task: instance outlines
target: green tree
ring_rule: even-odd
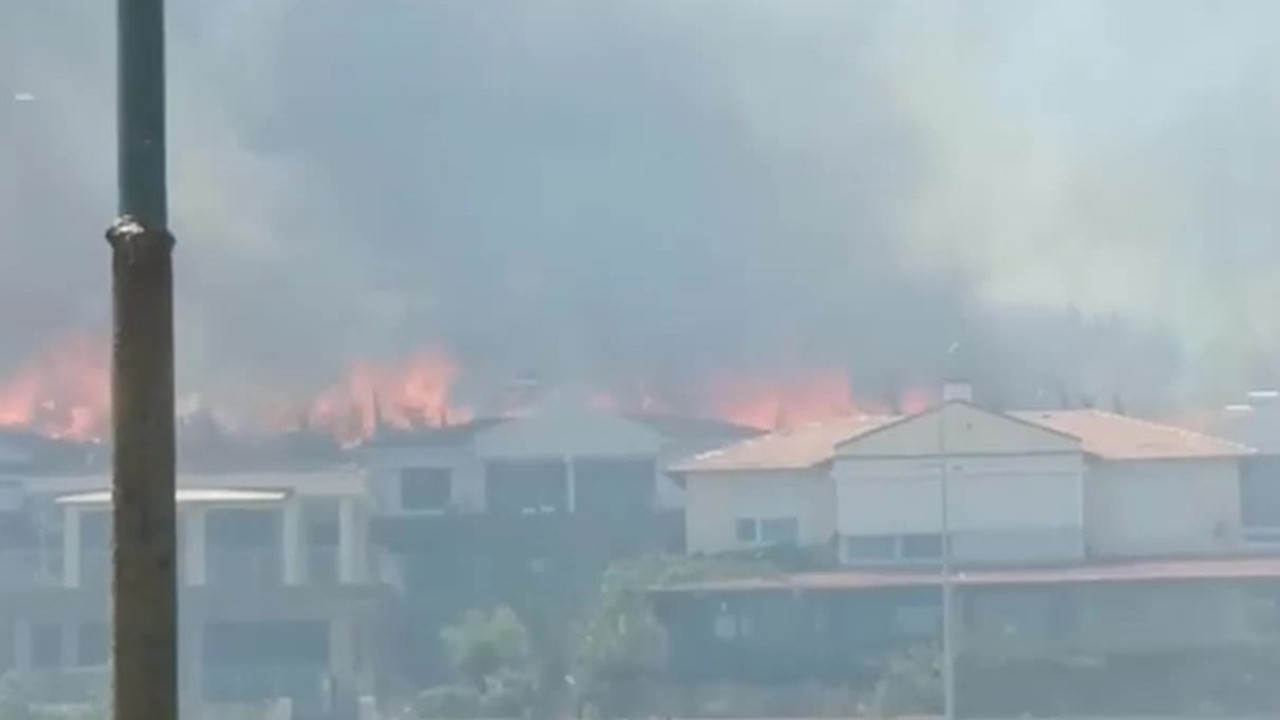
[[[777,569],[768,563],[750,559],[715,559],[668,555],[654,555],[615,563],[604,572],[596,598],[577,627],[572,667],[575,692],[579,701],[610,717],[631,715],[645,695],[645,684],[661,670],[665,654],[665,639],[661,625],[651,611],[647,592],[659,586],[725,578],[777,574]]]
[[[884,717],[929,715],[939,713],[943,707],[942,669],[940,648],[934,644],[913,647],[889,657],[875,686],[872,698],[872,708],[879,717]]]
[[[482,694],[488,690],[491,680],[503,671],[526,672],[530,666],[532,655],[529,633],[515,612],[504,606],[491,611],[469,610],[458,624],[445,628],[440,634],[455,670]]]

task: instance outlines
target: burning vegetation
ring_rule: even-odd
[[[255,411],[256,422],[231,422],[238,427],[255,427],[267,435],[304,432],[327,436],[343,446],[355,446],[386,429],[435,428],[465,423],[479,416],[512,416],[528,413],[536,402],[537,383],[527,382],[516,398],[507,397],[495,406],[473,405],[461,400],[457,390],[466,373],[459,360],[441,349],[429,349],[397,362],[357,361],[336,381],[309,399]],[[600,410],[639,415],[677,415],[716,419],[761,430],[771,430],[865,412],[916,411],[931,402],[926,392],[906,391],[892,403],[870,403],[856,397],[848,373],[836,368],[824,368],[780,379],[776,375],[729,371],[714,374],[689,393],[659,392],[644,384],[618,389],[599,389],[590,395],[588,405]],[[105,337],[77,332],[47,346],[0,382],[0,428],[32,432],[53,439],[97,443],[105,437],[110,423],[109,356]],[[208,412],[206,419],[227,416]]]

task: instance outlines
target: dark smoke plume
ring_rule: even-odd
[[[1280,14],[1269,2],[1041,2],[641,0],[503,1],[171,0],[172,197],[180,241],[182,382],[207,392],[320,383],[357,356],[391,356],[430,344],[448,345],[477,373],[498,378],[529,370],[619,383],[638,377],[679,386],[725,366],[781,374],[818,366],[848,366],[856,381],[881,385],[937,378],[953,363],[1005,394],[1034,399],[1059,384],[1102,396],[1230,389],[1264,375],[1278,346],[1274,279],[1280,174],[1280,48],[1268,36]],[[112,31],[110,2],[0,2],[0,162],[0,221],[5,229],[0,285],[3,360],[13,362],[47,335],[106,322],[106,249],[98,239],[112,209]],[[965,347],[960,360],[944,357],[956,340]]]

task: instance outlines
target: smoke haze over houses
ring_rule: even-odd
[[[870,388],[936,379],[952,341],[962,342],[964,371],[1024,402],[1056,387],[1098,395],[1226,392],[1266,378],[1280,349],[1274,270],[1280,260],[1280,86],[1280,48],[1268,40],[1280,11],[1268,2],[856,2],[701,0],[350,3],[331,0],[171,1],[171,192],[179,241],[180,383],[214,395],[321,384],[352,362],[444,346],[476,376],[502,378],[523,372],[680,387],[727,369],[771,375],[841,367]],[[100,238],[114,207],[111,4],[63,0],[0,5],[0,221],[6,229],[0,273],[0,362],[15,368],[58,334],[107,323],[107,248]]]

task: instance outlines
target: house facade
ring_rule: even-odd
[[[318,473],[252,473],[210,476],[181,476],[175,499],[178,511],[181,685],[183,702],[195,707],[288,698],[299,716],[327,716],[353,706],[359,696],[375,692],[383,651],[386,618],[401,593],[401,577],[390,557],[370,544],[371,499],[359,472],[338,471]],[[28,478],[21,507],[4,518],[11,531],[0,612],[0,665],[51,701],[83,700],[102,689],[109,650],[110,526],[111,494],[102,476]]]
[[[963,401],[948,403],[916,415],[898,418],[864,417],[817,424],[755,438],[677,462],[668,469],[685,487],[689,552],[710,554],[743,550],[763,544],[834,545],[842,563],[855,566],[936,564],[941,556],[943,525],[950,530],[952,559],[961,564],[1024,565],[1151,557],[1212,556],[1258,549],[1247,537],[1244,518],[1254,512],[1242,496],[1242,471],[1255,456],[1249,447],[1176,428],[1095,410],[995,413]],[[768,519],[775,533],[768,538],[746,526]]]
[[[966,403],[948,403],[937,410],[884,425],[836,446],[830,475],[836,490],[835,513],[841,561],[851,565],[938,563],[942,554],[944,525],[949,531],[952,556],[957,563],[1064,562],[1084,558],[1084,462],[1079,439],[1009,416],[987,412]]]
[[[949,546],[955,601],[951,624],[970,690],[983,687],[984,666],[995,684],[1028,667],[1054,667],[1049,681],[1068,684],[1038,695],[1100,696],[1068,664],[1078,661],[1139,684],[1127,668],[1186,663],[1187,672],[1280,644],[1276,630],[1280,561],[1250,539],[1245,519],[1252,513],[1242,471],[1255,457],[1250,448],[1230,441],[1098,410],[995,413],[959,397],[917,415],[893,418],[855,418],[761,436],[675,463],[670,471],[686,487],[689,552],[713,555],[781,545],[826,549],[829,562],[818,571],[796,568],[777,575],[656,589],[652,597],[668,632],[670,670],[680,682],[801,682],[847,678],[909,646],[941,642],[944,552]],[[981,706],[973,712],[1104,712],[1108,709]],[[1181,677],[1167,666],[1160,677]]]
[[[448,659],[436,652],[440,628],[458,621],[468,609],[508,603],[525,618],[552,617],[547,608],[568,607],[574,598],[597,588],[599,571],[617,558],[662,550],[679,551],[684,548],[683,492],[662,470],[670,460],[740,439],[752,432],[725,424],[684,418],[631,416],[594,409],[588,403],[548,402],[525,416],[479,420],[462,425],[409,433],[385,432],[362,450],[362,460],[380,511],[373,525],[376,537],[396,554],[404,568],[409,608],[400,627],[406,654],[402,662],[425,684],[443,681],[449,671]]]

